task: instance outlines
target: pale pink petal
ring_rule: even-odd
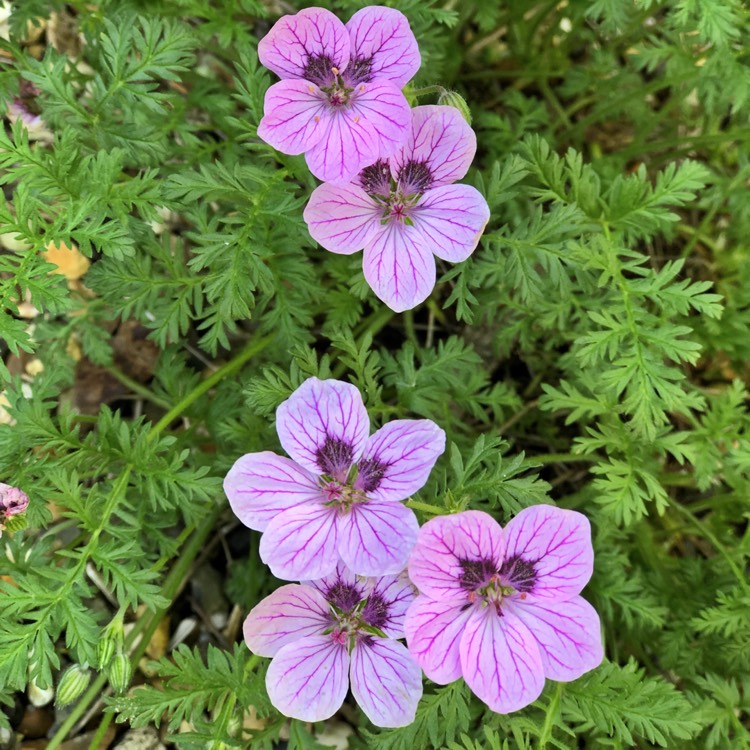
[[[476,135],[457,109],[442,105],[425,105],[412,109],[413,115],[412,131],[402,150],[390,158],[394,175],[399,175],[402,169],[412,163],[424,165],[429,171],[430,178],[426,187],[436,187],[449,184],[465,176],[476,152]]]
[[[401,90],[389,81],[376,81],[378,82],[357,84],[352,101],[352,112],[372,126],[378,138],[378,153],[376,158],[387,158],[403,146],[409,135],[412,118],[412,111]]]
[[[357,603],[366,595],[370,588],[367,581],[369,580],[355,575],[340,559],[334,570],[325,577],[302,581],[304,585],[313,587],[322,594],[327,601],[331,601],[331,592],[339,590],[343,587],[350,588],[359,592]]]
[[[269,88],[265,95],[264,116],[258,126],[258,136],[277,150],[290,155],[300,154],[311,148],[323,138],[330,127],[333,119],[326,104],[326,100],[316,86],[306,81],[298,80],[290,80],[277,82]]]
[[[397,576],[385,576],[378,579],[368,579],[375,582],[368,593],[368,600],[363,610],[363,618],[367,623],[380,629],[389,637],[398,639],[404,637],[404,622],[406,611],[418,594],[405,571]]]
[[[370,436],[358,465],[358,475],[354,487],[363,491],[371,498],[384,501],[402,501],[423,487],[437,459],[445,450],[445,432],[430,420],[420,420],[397,420],[389,422]]]
[[[409,560],[409,576],[421,592],[437,599],[467,601],[470,589],[461,583],[467,568],[461,563],[485,562],[489,570],[497,571],[503,558],[504,546],[503,533],[499,524],[488,514],[481,511],[465,511],[454,515],[439,516],[429,521],[421,527],[416,544]]]
[[[314,76],[313,70],[317,70],[316,61],[330,61],[330,66],[342,70],[347,66],[350,56],[350,37],[343,23],[330,11],[320,8],[307,8],[294,15],[284,16],[276,22],[269,32],[258,44],[258,54],[261,64],[274,72],[282,79],[303,79],[312,80]]]
[[[369,419],[360,394],[356,387],[345,382],[329,379],[309,378],[278,407],[276,414],[276,425],[280,441],[286,452],[301,466],[319,475],[328,474],[343,482],[351,465],[360,457],[369,433]]]
[[[284,510],[301,504],[321,502],[321,493],[316,477],[287,458],[266,451],[261,453],[246,454],[237,460],[228,473],[224,481],[224,489],[233,512],[243,524],[251,528],[262,531],[266,528],[271,519]]]
[[[514,597],[503,603],[503,609],[512,612],[526,625],[538,644],[546,677],[558,681],[572,681],[602,663],[603,649],[599,616],[591,605],[578,595],[565,602],[532,602],[531,598],[520,600]]]
[[[517,587],[539,599],[564,600],[579,594],[591,577],[593,570],[593,554],[590,525],[586,517],[580,513],[547,505],[536,505],[523,510],[505,527],[506,551],[502,571],[507,574],[512,586],[513,570],[521,571],[524,585]]]
[[[462,603],[439,601],[421,595],[416,598],[407,611],[405,619],[405,634],[409,650],[429,679],[439,684],[447,684],[461,677],[460,642],[468,621],[474,611],[474,607],[465,607]]]
[[[525,625],[510,612],[497,613],[492,605],[477,610],[469,620],[461,639],[460,652],[462,672],[465,680],[474,693],[494,711],[501,713],[508,713],[522,708],[533,702],[540,694],[544,685],[544,670],[536,641]]]
[[[334,571],[339,558],[337,547],[336,510],[322,505],[305,505],[289,509],[279,514],[270,522],[261,538],[259,551],[262,561],[267,564],[275,577],[287,580],[300,580],[324,577]]]
[[[380,300],[397,313],[413,308],[427,298],[434,288],[436,276],[435,260],[431,251],[420,244],[418,235],[414,232],[414,228],[390,219],[374,236],[364,248],[363,263],[363,270],[366,281]]]
[[[380,727],[398,727],[410,725],[414,720],[418,703],[422,694],[422,682],[420,668],[404,646],[396,641],[380,638],[361,638],[352,650],[350,671],[352,695],[373,724]]]
[[[355,503],[347,514],[339,517],[339,552],[342,559],[351,570],[358,575],[377,576],[398,573],[403,570],[416,539],[419,526],[413,511],[399,503],[386,503],[372,500],[362,503]]]
[[[303,215],[311,236],[325,249],[338,254],[350,254],[363,249],[365,245],[378,230],[383,209],[359,187],[353,184],[336,184],[324,183],[316,188],[312,193]]]
[[[421,243],[441,259],[452,262],[460,262],[466,260],[476,247],[490,216],[489,208],[483,196],[473,187],[461,184],[444,186],[426,191],[412,212],[415,230],[421,235]]]
[[[308,637],[285,646],[277,653],[269,666],[266,678],[267,691],[272,704],[284,715],[304,721],[320,721],[331,717],[342,705],[348,690],[349,657],[346,646],[340,644],[329,635]]]
[[[245,643],[252,652],[261,656],[273,656],[284,646],[307,636],[321,635],[331,622],[329,606],[322,594],[311,587],[290,583],[279,588],[252,609],[245,620],[243,630]]]
[[[397,10],[381,6],[371,6],[362,9],[355,13],[346,25],[351,41],[351,62],[346,72],[353,82],[381,79],[388,79],[401,89],[415,75],[422,63],[417,42],[405,16]]]
[[[361,170],[377,161],[379,154],[380,137],[371,122],[357,114],[354,108],[347,107],[335,110],[329,109],[330,115],[325,124],[325,131],[322,138],[313,145],[305,154],[308,166],[315,177],[326,182],[351,182]]]

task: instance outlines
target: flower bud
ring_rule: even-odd
[[[108,634],[105,630],[97,645],[97,662],[100,670],[108,666],[114,655],[116,645],[114,639],[108,636]]]
[[[470,126],[473,118],[472,117],[470,109],[466,101],[461,95],[454,91],[449,91],[445,90],[438,98],[438,105],[444,105],[451,106],[459,110],[459,111]]]
[[[28,496],[20,489],[6,484],[0,483],[0,520],[23,513],[27,508],[29,501]]]
[[[115,656],[111,664],[109,674],[109,683],[115,693],[119,694],[125,691],[129,686],[132,676],[132,669],[130,659],[127,654],[119,651]]]
[[[64,672],[58,684],[55,702],[57,706],[65,706],[77,700],[83,693],[86,689],[89,683],[91,675],[90,670],[82,665],[74,664]]]

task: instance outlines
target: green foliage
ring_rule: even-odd
[[[341,378],[361,389],[374,429],[392,419],[431,418],[447,432],[447,447],[424,488],[409,501],[423,522],[436,514],[480,508],[504,524],[524,507],[548,502],[586,513],[594,531],[595,571],[585,595],[600,613],[607,654],[604,665],[569,684],[548,684],[535,704],[507,716],[491,714],[462,683],[427,688],[412,726],[379,731],[349,704],[343,714],[355,730],[350,745],[383,749],[529,750],[613,747],[738,748],[750,745],[750,590],[747,583],[750,445],[747,387],[750,356],[750,211],[748,13],[739,0],[512,2],[395,0],[419,38],[423,67],[404,92],[412,104],[434,103],[419,87],[437,85],[459,92],[469,104],[478,141],[477,159],[465,180],[485,195],[492,214],[477,251],[462,264],[438,263],[438,284],[424,306],[397,315],[378,302],[364,280],[360,257],[328,254],[310,238],[302,213],[315,182],[301,157],[280,154],[256,137],[266,92],[276,78],[257,63],[257,43],[278,16],[312,3],[247,0],[27,0],[13,3],[0,86],[7,123],[0,133],[0,481],[23,487],[32,500],[23,522],[0,538],[0,728],[10,726],[4,711],[29,685],[54,686],[69,663],[98,665],[98,646],[105,637],[138,675],[138,634],[192,605],[187,585],[197,556],[223,568],[224,592],[240,617],[278,585],[259,560],[257,535],[237,528],[225,505],[220,481],[239,455],[279,448],[274,411],[307,377]],[[212,631],[208,643],[180,645],[149,666],[145,683],[106,700],[109,713],[131,726],[165,725],[179,748],[324,747],[317,729],[280,716],[267,702],[264,661]],[[77,246],[92,266],[80,279],[65,279],[44,256],[51,243]],[[108,683],[104,664],[74,709],[81,718]],[[346,21],[366,0],[324,0]],[[227,539],[233,532],[243,539],[238,553]],[[54,30],[63,20],[72,30],[67,38]]]

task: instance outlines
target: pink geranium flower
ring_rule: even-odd
[[[418,525],[414,512],[400,503],[422,487],[445,444],[445,433],[430,420],[394,420],[369,436],[369,419],[357,388],[340,381],[309,378],[276,411],[279,440],[291,459],[268,452],[252,453],[239,458],[226,477],[223,485],[233,511],[246,526],[264,532],[260,544],[260,555],[276,577],[289,580],[316,579],[332,573],[340,558],[355,574],[373,576],[403,571],[417,535]]]
[[[416,594],[406,575],[372,578],[356,577],[341,564],[331,576],[311,584],[291,584],[280,587],[251,611],[244,624],[245,642],[254,654],[273,657],[267,673],[266,684],[271,703],[285,715],[305,721],[322,721],[333,715],[343,703],[350,683],[354,698],[372,722],[381,727],[406,726],[413,721],[422,692],[421,671],[405,646],[394,639],[402,638],[404,613]]]
[[[29,503],[29,499],[25,492],[16,487],[2,483],[0,483],[0,521],[5,518],[24,513]]]
[[[364,248],[363,269],[366,280],[377,296],[396,312],[412,308],[427,298],[435,285],[436,269],[433,255],[450,262],[463,261],[473,252],[489,219],[489,208],[483,196],[472,186],[450,184],[466,175],[476,150],[476,136],[456,108],[445,106],[422,106],[414,109],[411,134],[403,148],[388,161],[382,159],[359,174],[354,184],[323,184],[314,190],[304,214],[311,236],[330,252],[348,255]]]
[[[416,40],[404,15],[391,8],[373,6],[357,11],[346,26],[329,11],[321,8],[307,8],[294,15],[282,17],[258,45],[260,62],[283,79],[270,87],[265,97],[264,112],[257,134],[280,152],[290,154],[305,154],[309,168],[317,178],[329,181],[349,181],[364,167],[394,153],[407,139],[411,111],[401,89],[419,69],[421,60]]]
[[[570,682],[602,663],[603,651],[598,614],[579,594],[592,575],[593,561],[589,522],[582,514],[541,504],[521,511],[504,529],[487,513],[471,511],[433,519],[422,527],[409,564],[409,575],[421,593],[407,611],[405,629],[409,649],[429,678],[443,685],[462,676],[473,692],[493,710],[503,713],[517,710],[534,701],[542,691],[545,678]]]

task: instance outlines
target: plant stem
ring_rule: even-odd
[[[149,436],[152,440],[198,399],[222,380],[237,371],[250,359],[269,345],[273,339],[270,335],[262,338],[252,340],[241,352],[203,381],[163,416],[151,429]]]
[[[404,504],[411,509],[417,510],[434,515],[443,515],[447,513],[448,509],[443,507],[443,508],[419,501],[409,500]]]
[[[563,688],[563,683],[558,682],[547,709],[544,723],[539,738],[539,742],[538,746],[539,750],[546,748],[548,740],[551,738],[553,727],[559,711],[559,705]]]

